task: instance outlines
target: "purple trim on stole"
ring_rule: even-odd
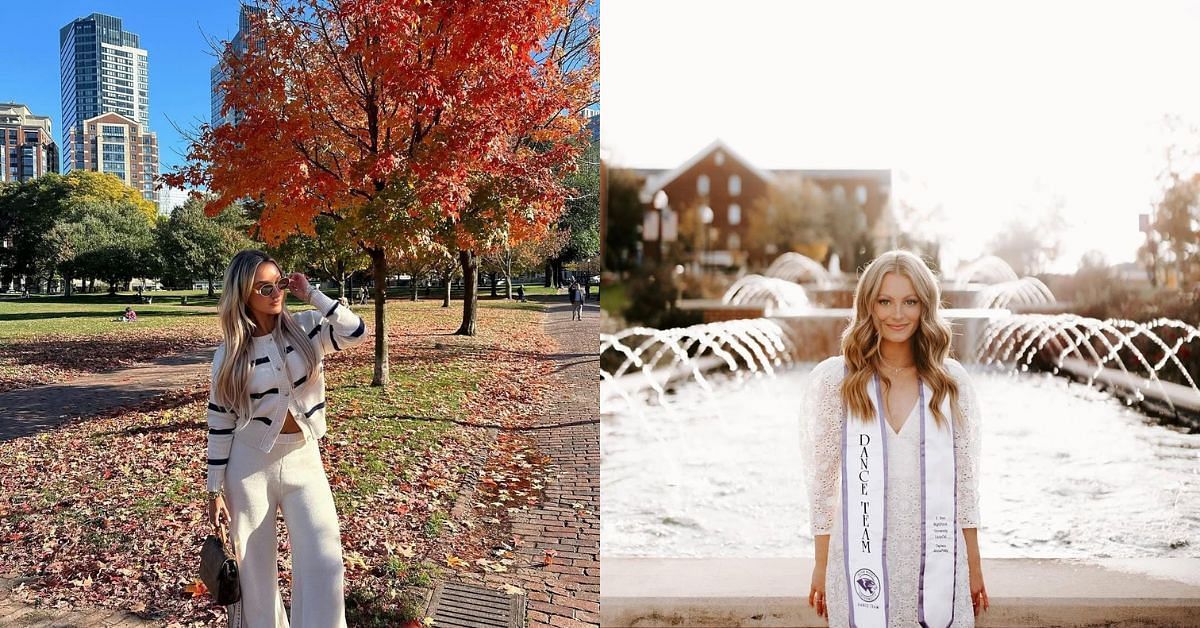
[[[918,598],[918,617],[920,625],[925,628],[929,628],[924,616],[924,587],[926,544],[926,459],[925,455],[926,447],[925,414],[924,389],[922,381],[918,378],[921,427],[920,436],[921,456],[921,500],[922,506],[921,529],[921,558],[919,575]],[[956,531],[953,537],[954,551],[951,616],[948,626],[953,625],[957,590],[957,539],[961,533],[957,520],[957,488],[956,461],[953,449],[953,431],[952,416],[947,420],[952,437],[952,457],[951,461],[954,493],[952,514],[953,518],[952,530]]]
[[[924,615],[924,592],[926,545],[927,538],[926,523],[926,454],[925,405],[923,384],[918,376],[920,416],[920,478],[921,524],[920,528],[921,540],[920,548],[921,554],[918,588],[918,616],[919,624],[924,628],[929,628]]]
[[[952,512],[952,528],[955,532],[953,539],[954,543],[952,598],[950,622],[947,626],[953,626],[956,605],[957,585],[957,557],[958,539],[962,534],[958,521],[957,508],[957,465],[956,452],[954,444],[953,410],[951,416],[947,418],[947,423],[951,433],[951,458],[953,493]]]
[[[847,535],[848,525],[848,484],[845,469],[846,464],[845,455],[845,449],[847,440],[849,416],[848,408],[844,411],[842,434],[842,465],[840,471],[842,487],[843,535],[843,562],[846,575],[846,582],[849,588],[847,592],[848,610],[848,620],[851,628],[856,628],[854,620],[853,585],[850,575]],[[848,367],[844,367],[844,378],[848,373]]]
[[[883,532],[881,542],[881,551],[883,578],[883,585],[882,589],[885,593],[885,623],[890,623],[890,601],[889,580],[887,560],[887,508],[888,456],[887,441],[889,437],[885,430],[890,430],[883,412],[883,402],[880,381],[877,373],[875,379],[877,398],[877,411],[880,431],[879,432],[881,440],[883,465]]]

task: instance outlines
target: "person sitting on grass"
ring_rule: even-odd
[[[114,320],[117,322],[136,322],[138,319],[136,312],[133,310],[132,306],[126,306],[124,315]]]

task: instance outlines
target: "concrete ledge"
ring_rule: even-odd
[[[1200,625],[1200,559],[1108,559],[1088,560],[984,559],[984,572],[992,608],[976,620],[979,627],[1092,626],[1108,625],[1192,627]],[[605,627],[710,626],[826,626],[806,603],[812,568],[812,559],[602,559],[600,622]]]

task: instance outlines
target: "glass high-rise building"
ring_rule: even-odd
[[[212,68],[210,74],[211,105],[210,119],[213,127],[228,123],[237,123],[238,115],[236,111],[230,111],[223,115],[221,112],[224,105],[224,91],[221,87],[221,83],[225,80],[227,72],[223,61],[219,60]],[[250,48],[247,42],[252,16],[263,12],[263,9],[242,4],[239,14],[239,30],[230,42],[230,46],[234,55],[241,56]],[[257,48],[261,50],[264,46],[260,42]]]
[[[64,172],[80,169],[109,172],[121,177],[130,186],[140,190],[148,200],[156,200],[154,186],[159,170],[156,135],[149,130],[148,52],[140,46],[139,35],[123,30],[121,18],[93,12],[90,16],[76,19],[60,29],[60,49]],[[131,122],[139,128],[124,131],[117,137],[115,127],[87,123],[105,114],[117,114],[123,118],[119,127]],[[107,128],[107,135],[92,131]]]

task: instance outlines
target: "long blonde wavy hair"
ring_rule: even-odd
[[[958,406],[958,386],[944,364],[950,353],[952,329],[940,312],[940,289],[935,275],[919,257],[909,251],[895,250],[880,255],[868,265],[859,280],[855,292],[852,319],[842,335],[841,350],[847,369],[841,392],[843,402],[850,412],[865,422],[873,421],[877,413],[868,388],[874,375],[879,374],[883,390],[889,390],[891,382],[880,365],[881,336],[872,314],[872,306],[877,301],[885,274],[895,273],[908,278],[912,283],[921,306],[921,313],[916,330],[910,340],[918,376],[930,389],[935,424],[941,426],[946,419],[941,412],[941,402],[949,394],[955,422],[960,425],[963,419]]]
[[[278,263],[264,252],[250,249],[241,251],[234,256],[224,275],[223,289],[218,306],[218,316],[223,335],[225,351],[223,361],[217,371],[214,383],[214,396],[218,404],[233,410],[239,418],[248,418],[251,392],[248,388],[252,356],[252,333],[257,327],[248,304],[253,288],[255,274],[262,263],[270,263],[279,268]],[[286,298],[271,335],[284,356],[285,346],[290,345],[303,360],[310,381],[314,380],[320,360],[307,335],[287,310]]]

